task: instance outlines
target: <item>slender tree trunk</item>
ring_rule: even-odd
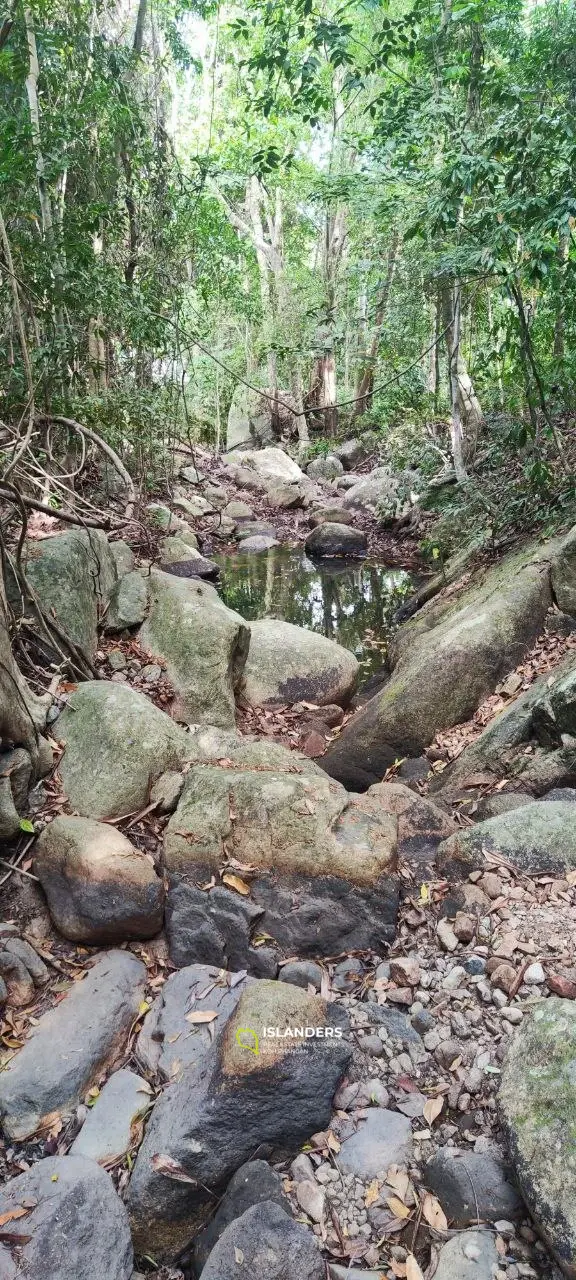
[[[476,448],[478,433],[483,420],[482,410],[462,353],[461,284],[458,280],[452,285],[446,285],[443,289],[443,313],[448,359],[448,368],[452,413],[452,424],[451,429],[454,464],[458,479],[466,478],[466,468],[473,460]]]
[[[394,229],[389,249],[386,274],[378,301],[372,340],[366,352],[363,364],[359,370],[355,394],[356,400],[353,417],[357,418],[363,415],[371,403],[371,399],[374,382],[374,374],[383,327],[386,315],[395,272],[400,243],[399,232]]]
[[[29,60],[26,84],[39,199],[44,237],[49,248],[54,276],[57,324],[62,339],[64,334],[63,305],[63,295],[64,273],[62,263],[55,242],[53,213],[51,199],[46,179],[45,161],[42,145],[38,92],[39,66],[34,22],[31,9],[25,5],[24,14]]]

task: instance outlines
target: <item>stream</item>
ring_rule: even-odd
[[[249,621],[267,617],[275,617],[325,635],[352,651],[361,665],[361,684],[376,672],[382,663],[394,612],[413,587],[413,579],[406,570],[370,560],[310,559],[301,545],[282,545],[261,553],[231,553],[212,557],[220,566],[222,579],[218,592],[226,604]]]

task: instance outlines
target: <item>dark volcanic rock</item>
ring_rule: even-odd
[[[200,556],[193,559],[171,563],[161,564],[160,567],[162,571],[179,577],[186,578],[217,579],[220,573],[219,565]]]
[[[278,1204],[268,1201],[249,1209],[226,1229],[212,1253],[202,1273],[202,1280],[256,1280],[308,1280],[324,1280],[325,1272],[324,1261],[314,1236],[302,1225],[293,1221]]]
[[[200,1273],[214,1247],[227,1227],[252,1207],[267,1202],[273,1202],[280,1206],[286,1213],[290,1214],[290,1205],[283,1191],[281,1176],[264,1160],[255,1160],[244,1165],[234,1174],[218,1207],[214,1216],[194,1240],[194,1259],[197,1271]]]
[[[328,1126],[333,1095],[352,1054],[343,1034],[341,1010],[288,984],[260,980],[248,986],[225,1027],[200,1063],[184,1069],[157,1102],[135,1164],[129,1190],[129,1206],[137,1249],[158,1259],[174,1260],[207,1219],[215,1193],[219,1193],[233,1173],[263,1145],[294,1151],[312,1134]],[[177,1162],[191,1181],[176,1180],[161,1171],[165,1160]],[[320,1028],[320,1035],[294,1037],[288,1032],[294,1028]],[[263,1036],[266,1027],[279,1028],[280,1038]]]
[[[170,975],[147,1015],[136,1043],[136,1058],[152,1074],[168,1080],[179,1074],[184,1067],[198,1063],[212,1045],[215,1034],[221,1030],[236,1006],[244,989],[245,981],[241,974],[223,972],[221,967],[212,968],[197,963]],[[209,1011],[217,1014],[217,1018],[207,1026],[199,1024],[192,1029],[187,1017],[191,1010],[198,1012]]]
[[[469,1152],[458,1153],[453,1149],[441,1148],[426,1165],[424,1176],[425,1185],[437,1196],[451,1225],[458,1227],[466,1227],[480,1220],[491,1222],[514,1219],[522,1216],[524,1209],[520,1196],[507,1177],[505,1166],[491,1155]]]
[[[23,1205],[32,1206],[26,1215],[11,1223],[9,1231],[24,1242],[16,1247],[0,1243],[0,1276],[24,1280],[130,1280],[133,1266],[133,1254],[127,1215],[108,1174],[92,1161],[80,1156],[69,1155],[41,1160],[0,1189],[0,1218]],[[17,1255],[19,1263],[10,1269]]]

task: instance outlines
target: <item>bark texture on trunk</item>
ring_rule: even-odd
[[[479,431],[483,421],[483,413],[462,352],[461,299],[461,284],[457,281],[450,285],[446,285],[443,290],[443,314],[448,360],[448,368],[452,414],[451,421],[452,452],[457,479],[466,479],[467,467],[474,461]]]

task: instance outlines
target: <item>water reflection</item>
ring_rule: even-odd
[[[353,651],[362,665],[364,681],[380,667],[393,613],[410,588],[411,578],[407,571],[368,561],[333,559],[312,562],[302,547],[279,546],[262,553],[238,553],[213,557],[221,566],[222,580],[219,592],[225,603],[250,621],[270,615],[328,636]]]

